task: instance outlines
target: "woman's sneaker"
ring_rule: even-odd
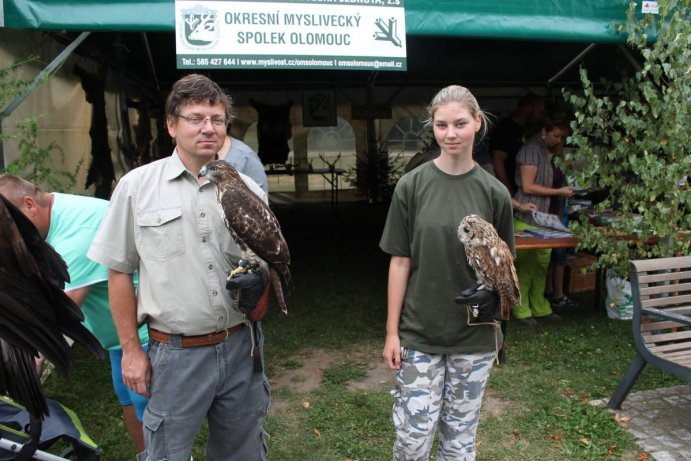
[[[567,296],[563,296],[559,298],[554,298],[550,299],[550,303],[552,307],[559,307],[557,308],[573,306],[574,304]]]
[[[519,322],[527,326],[531,327],[535,327],[539,326],[537,320],[533,317],[528,317],[524,318],[518,319]]]

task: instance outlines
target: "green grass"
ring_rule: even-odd
[[[378,353],[383,346],[386,311],[386,279],[388,259],[377,247],[387,209],[370,205],[341,203],[336,212],[327,205],[316,204],[276,208],[291,250],[296,288],[288,300],[289,313],[285,317],[273,303],[265,321],[267,374],[270,380],[281,370],[298,370],[304,373],[304,359],[317,347],[334,353],[335,361],[322,371],[322,383],[315,391],[301,392],[274,388],[271,414],[267,421],[269,440],[269,460],[341,461],[345,458],[380,461],[390,459],[393,436],[390,389],[385,387],[366,391],[350,389],[347,384],[364,378],[368,366],[350,352],[363,349]],[[584,402],[610,396],[629,364],[635,350],[628,321],[612,321],[592,307],[592,293],[577,296],[578,307],[560,311],[562,322],[542,324],[536,331],[512,321],[508,334],[508,362],[493,369],[486,395],[502,405],[499,411],[483,413],[478,433],[479,461],[494,461],[526,459],[538,461],[589,460],[636,460],[640,450],[608,411]],[[74,409],[81,417],[88,432],[104,451],[103,461],[132,459],[134,455],[110,382],[109,365],[86,356],[82,350],[76,349],[75,368],[68,379],[52,375],[46,386],[47,395]],[[677,379],[647,366],[633,391],[679,384]],[[204,460],[204,430],[195,445],[194,459]]]

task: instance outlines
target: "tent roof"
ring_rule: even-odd
[[[613,31],[612,24],[625,22],[626,7],[621,0],[553,0],[549,1],[525,0],[405,0],[406,16],[406,33],[411,36],[445,36],[525,40],[541,40],[587,42],[623,42],[625,37]],[[174,30],[174,0],[1,0],[0,25],[8,28],[79,31],[111,31],[168,32]]]
[[[623,45],[625,37],[614,32],[613,23],[625,23],[626,5],[618,0],[405,0],[408,66],[407,72],[379,71],[321,70],[205,69],[204,73],[231,90],[294,90],[307,88],[424,87],[439,87],[456,82],[470,87],[545,88],[557,90],[564,86],[580,85],[579,67],[585,67],[593,81],[618,79],[623,71],[631,70],[631,57]],[[76,53],[121,69],[133,87],[145,89],[150,94],[167,90],[173,82],[190,71],[176,68],[174,26],[174,0],[0,0],[0,20],[4,17],[4,36],[16,36],[22,29],[49,34],[67,46],[83,31],[91,31],[87,39],[76,49]]]

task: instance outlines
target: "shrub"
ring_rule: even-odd
[[[626,24],[617,26],[617,30],[627,34],[628,45],[639,53],[642,60],[640,70],[616,83],[605,82],[605,91],[596,91],[585,70],[581,70],[582,91],[578,93],[564,90],[565,97],[573,107],[575,118],[571,125],[573,132],[569,140],[578,148],[577,152],[568,154],[566,160],[580,160],[585,167],[574,173],[576,181],[583,184],[595,178],[599,186],[609,191],[608,198],[597,206],[596,211],[614,208],[617,212],[606,233],[584,218],[571,224],[574,234],[580,238],[580,246],[600,253],[598,265],[616,268],[620,275],[626,276],[628,260],[688,254],[691,240],[687,234],[691,223],[691,195],[689,189],[689,172],[691,168],[688,107],[691,100],[691,21],[689,17],[689,0],[659,0],[659,15],[646,14],[641,19],[636,19],[634,2],[630,4]],[[615,237],[634,234],[637,238],[628,240]]]

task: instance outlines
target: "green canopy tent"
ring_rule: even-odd
[[[209,70],[210,76],[224,86],[237,90],[318,88],[323,87],[373,87],[375,78],[377,87],[437,87],[455,80],[469,86],[508,87],[550,86],[554,83],[563,84],[568,74],[571,82],[577,81],[576,65],[584,64],[598,76],[616,76],[617,66],[630,66],[627,61],[633,61],[623,43],[626,37],[615,32],[613,24],[625,22],[627,5],[620,0],[499,1],[493,0],[405,0],[408,72],[393,72],[274,70]],[[157,94],[178,78],[181,72],[175,67],[174,28],[174,0],[0,0],[0,27],[46,31],[77,53],[94,55],[94,51],[103,56],[102,63],[112,63],[128,73],[127,79],[152,94]],[[70,52],[61,54],[46,70],[57,67]],[[0,118],[8,115],[6,107]],[[125,57],[122,49],[130,50]]]
[[[505,85],[511,81],[524,85],[539,83],[545,85],[555,76],[579,62],[599,43],[614,49],[623,43],[626,37],[615,32],[613,24],[625,22],[627,5],[621,0],[500,1],[489,0],[405,0],[409,71],[404,73],[384,72],[394,85],[448,80],[447,74],[470,84],[497,83]],[[176,75],[172,34],[174,30],[174,0],[0,0],[0,27],[49,31],[62,34],[61,39],[66,44],[77,39],[78,33],[92,32],[84,46],[92,45],[103,50],[121,40],[128,49],[144,50],[130,63],[140,69],[149,69],[151,74],[142,80],[161,79],[160,88],[174,80]],[[310,71],[309,77],[302,71],[283,72],[254,70],[250,74],[246,71],[235,72],[231,84],[247,81],[271,81],[284,75],[287,82],[295,81],[296,72],[302,72],[299,76],[331,81],[340,78],[342,84],[352,79],[360,84],[368,81],[367,72]],[[605,69],[610,58],[599,58],[598,63]],[[433,75],[426,70],[433,67]],[[381,74],[377,83],[382,84]]]
[[[588,42],[620,42],[624,39],[610,28],[613,21],[623,22],[625,18],[625,6],[622,0],[585,0],[535,1],[515,0],[509,1],[481,0],[405,0],[407,36],[449,36],[502,39],[528,39]],[[174,1],[170,0],[2,0],[3,7],[0,11],[0,26],[12,28],[29,29],[83,31],[172,31],[174,27]]]

